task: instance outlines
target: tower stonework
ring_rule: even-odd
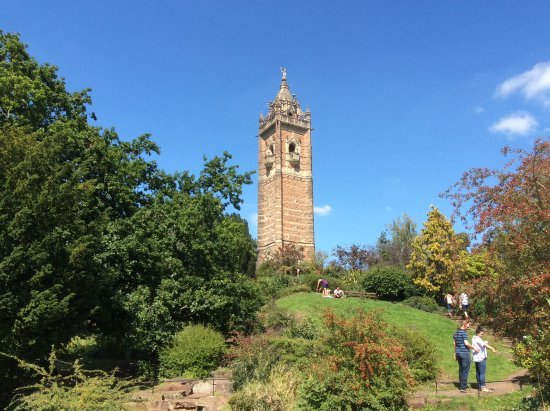
[[[301,250],[305,259],[313,257],[315,251],[314,238],[314,224],[311,131],[310,113],[309,108],[304,112],[295,96],[290,93],[286,78],[286,70],[282,69],[283,76],[279,91],[274,100],[270,103],[267,115],[260,114],[259,127],[258,162],[258,264],[267,260],[284,246],[293,245]]]

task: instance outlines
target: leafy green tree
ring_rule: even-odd
[[[57,67],[50,65],[40,65],[27,52],[26,45],[21,42],[18,34],[5,33],[0,29],[0,127],[8,123],[13,123],[28,127],[33,131],[47,127],[59,120],[73,119],[81,125],[86,125],[86,105],[91,102],[88,90],[72,93],[66,91],[64,79],[57,77]]]
[[[113,130],[88,125],[86,106],[91,101],[87,91],[68,93],[54,66],[41,65],[29,55],[17,35],[0,33],[0,344],[4,352],[24,359],[44,358],[52,345],[62,345],[78,334],[97,333],[115,337],[120,347],[129,348],[132,355],[148,357],[154,364],[163,341],[189,321],[209,324],[223,332],[247,326],[260,304],[255,287],[243,274],[248,270],[253,256],[254,244],[243,222],[225,214],[227,206],[239,210],[243,184],[251,184],[250,172],[241,174],[229,154],[207,160],[198,177],[186,172],[169,175],[147,158],[160,150],[147,134],[126,142]],[[4,396],[9,394],[18,377],[13,361],[0,360],[0,383]]]
[[[450,222],[445,217],[436,207],[432,205],[432,209],[428,214],[428,218],[419,236],[413,241],[411,259],[406,268],[411,271],[414,283],[428,292],[436,294],[453,288],[453,284],[457,282],[460,274],[463,270],[464,260],[467,254],[463,248],[461,242],[455,233]]]
[[[403,268],[409,263],[413,241],[417,235],[417,229],[416,224],[406,213],[401,217],[396,219],[389,225],[387,230],[381,233],[377,245],[377,249],[383,262]]]

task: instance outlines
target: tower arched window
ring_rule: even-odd
[[[296,151],[296,145],[294,143],[290,143],[289,148],[289,153],[295,153]]]

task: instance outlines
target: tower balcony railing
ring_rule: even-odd
[[[267,154],[265,157],[265,165],[268,167],[272,167],[275,161],[275,156],[272,154]]]
[[[288,123],[307,128],[308,126],[309,128],[310,114],[308,113],[298,115],[290,116],[286,113],[282,112],[270,111],[266,117],[260,118],[260,128],[263,128],[271,124],[274,119],[279,115],[281,116],[284,122]]]
[[[289,152],[288,158],[289,162],[293,165],[295,165],[299,164],[300,160],[300,154],[295,152],[291,152],[290,154]]]

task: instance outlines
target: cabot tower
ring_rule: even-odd
[[[279,92],[269,106],[267,115],[260,114],[259,125],[258,164],[258,264],[268,259],[280,248],[291,244],[301,250],[306,259],[314,256],[314,231],[311,126],[309,107],[303,112],[296,97],[290,93],[286,77],[286,69],[282,69],[282,79]]]

